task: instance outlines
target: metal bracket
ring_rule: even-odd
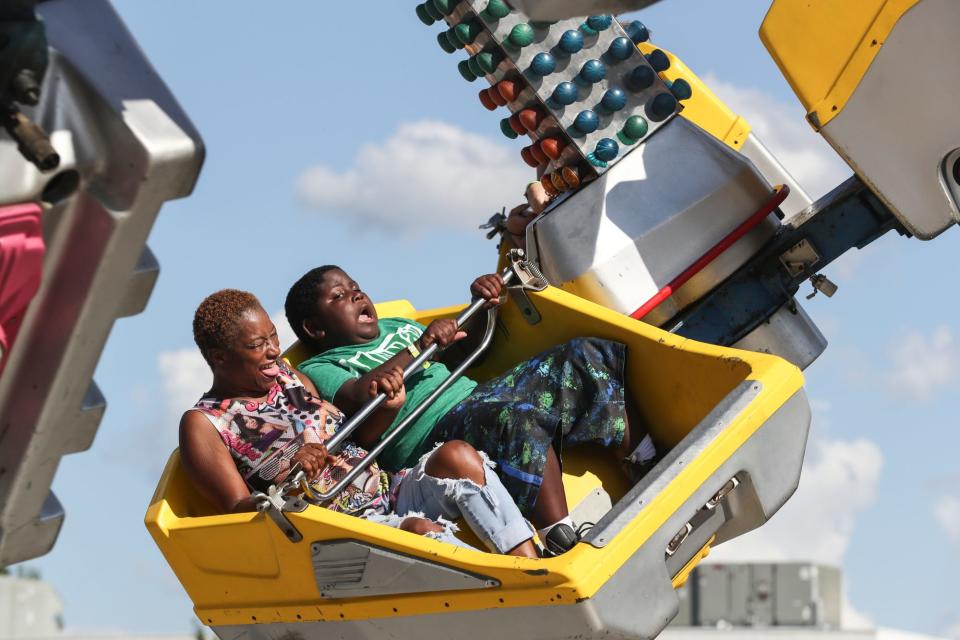
[[[780,256],[780,260],[792,278],[802,275],[808,277],[814,290],[805,299],[812,299],[819,291],[828,297],[832,297],[839,287],[823,274],[814,274],[812,270],[813,266],[820,262],[820,257],[813,245],[805,238],[798,242]]]
[[[477,227],[482,230],[489,230],[485,235],[488,240],[502,234],[506,229],[506,223],[507,217],[505,207],[503,207],[501,211],[495,213],[489,218],[487,222]]]
[[[811,299],[819,292],[821,292],[828,297],[832,297],[838,290],[838,286],[823,274],[817,274],[810,277],[810,282],[813,288],[812,292],[806,296],[806,299]]]
[[[511,297],[520,310],[524,318],[529,324],[534,325],[540,322],[542,318],[536,307],[527,295],[526,290],[542,291],[550,284],[533,261],[529,260],[522,249],[512,249],[508,255],[511,268],[516,276],[518,284],[508,287],[508,291]]]
[[[782,254],[780,256],[780,260],[791,276],[795,277],[808,272],[820,261],[820,256],[813,245],[805,238],[798,242]]]
[[[740,486],[740,480],[735,476],[729,479],[697,512],[671,539],[665,547],[665,558],[673,557],[682,545],[690,536],[693,532],[711,521],[715,522],[714,530],[709,534],[715,533],[716,528],[723,524],[724,518],[713,516],[718,513],[716,509],[726,500],[728,496]]]
[[[258,512],[265,513],[280,529],[290,542],[299,542],[303,540],[303,536],[286,516],[284,512],[292,512],[299,513],[304,511],[308,505],[300,496],[285,497],[287,490],[298,485],[300,477],[305,475],[303,471],[296,471],[293,478],[279,486],[271,485],[267,494],[260,492],[254,492],[253,495],[256,500],[256,507]]]

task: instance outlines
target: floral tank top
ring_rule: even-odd
[[[193,408],[203,413],[213,423],[234,460],[240,473],[251,489],[266,492],[270,486],[282,482],[289,473],[295,453],[306,443],[323,443],[332,437],[342,423],[342,415],[328,415],[322,420],[321,401],[309,393],[284,362],[279,362],[280,372],[264,401],[256,401],[202,397]],[[354,515],[385,513],[389,510],[389,478],[374,462],[326,506],[333,510]],[[349,442],[344,442],[336,456],[336,463],[325,468],[320,478],[312,484],[318,492],[328,491],[367,455],[367,451]]]

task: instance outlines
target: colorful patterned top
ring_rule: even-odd
[[[204,395],[193,407],[204,414],[216,428],[234,460],[240,473],[251,489],[266,492],[271,485],[282,482],[289,472],[292,457],[305,443],[322,443],[332,437],[342,423],[342,415],[328,415],[321,425],[321,402],[308,391],[285,364],[280,362],[280,371],[265,400],[259,402],[236,399],[221,399]],[[385,514],[389,511],[389,478],[374,462],[339,495],[327,505],[329,509],[353,515]],[[367,450],[345,441],[338,452],[336,463],[325,468],[318,480],[313,483],[318,492],[328,491],[367,455]]]

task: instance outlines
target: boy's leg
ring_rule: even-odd
[[[429,517],[455,518],[462,515],[472,529],[493,551],[528,557],[538,557],[532,541],[532,531],[483,455],[463,441],[452,441],[444,444],[425,456],[402,480],[397,496],[397,511],[402,514],[408,511],[418,511]]]
[[[531,519],[539,529],[554,523],[568,515],[559,459],[554,440],[559,424],[555,417],[525,399],[514,397],[507,385],[501,392],[469,397],[445,414],[438,423],[433,433],[434,438],[440,441],[463,440],[489,455],[494,461],[497,475],[522,513]],[[489,389],[492,381],[483,385]]]
[[[626,347],[619,343],[593,338],[578,338],[539,354],[505,373],[478,386],[471,395],[452,409],[438,422],[433,435],[438,440],[462,439],[491,455],[497,464],[498,474],[522,511],[533,519],[538,527],[549,526],[566,515],[566,500],[559,471],[562,446],[595,443],[614,451],[643,437],[631,432],[643,428],[639,420],[628,420],[623,374],[626,354]],[[541,491],[546,502],[538,509]]]

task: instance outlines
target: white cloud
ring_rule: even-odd
[[[944,636],[953,640],[960,640],[960,622],[956,622],[948,626],[944,631]]]
[[[871,629],[875,626],[872,620],[865,614],[855,608],[850,601],[845,588],[844,589],[841,606],[841,628],[848,630],[858,630]]]
[[[270,315],[271,320],[277,328],[281,352],[290,347],[297,339],[286,318],[284,310],[282,309]]]
[[[878,481],[883,464],[883,456],[878,446],[870,440],[862,439],[848,441],[819,438],[810,443],[797,492],[764,527],[718,546],[710,555],[710,562],[763,562],[806,561],[840,567],[853,533],[857,514],[873,504],[876,498]],[[844,629],[863,629],[874,627],[870,618],[854,608],[844,589],[840,623]],[[830,410],[828,405],[818,410]]]
[[[194,405],[204,392],[210,388],[212,381],[212,374],[207,364],[196,347],[158,353],[157,363],[164,395],[167,405],[168,423],[177,424],[182,413]]]
[[[707,85],[735,112],[742,116],[752,127],[754,133],[815,200],[845,180],[852,172],[825,140],[811,128],[805,119],[805,113],[799,104],[782,102],[758,89],[741,87],[707,74],[704,78]]]
[[[400,125],[394,134],[383,142],[361,146],[354,159],[353,166],[341,172],[325,165],[318,165],[305,170],[298,179],[297,191],[301,201],[327,215],[351,215],[358,224],[395,230],[415,231],[436,225],[473,230],[504,206],[510,207],[522,201],[525,184],[536,177],[533,170],[522,164],[516,150],[442,122],[422,121]]]
[[[795,494],[772,520],[759,529],[719,546],[710,558],[721,562],[796,561],[800,560],[839,566],[848,547],[855,527],[856,516],[875,501],[878,481],[883,464],[883,457],[878,445],[866,439],[845,441],[820,438],[810,443],[799,486]]]
[[[938,499],[934,506],[934,515],[937,522],[952,542],[960,546],[960,498],[953,496],[945,496]],[[960,624],[956,630],[960,631]]]
[[[917,331],[910,331],[904,337],[890,352],[890,370],[883,375],[883,380],[890,389],[917,401],[928,401],[939,389],[951,387],[960,372],[960,348],[955,341],[950,328],[946,326],[940,326],[928,337]]]

